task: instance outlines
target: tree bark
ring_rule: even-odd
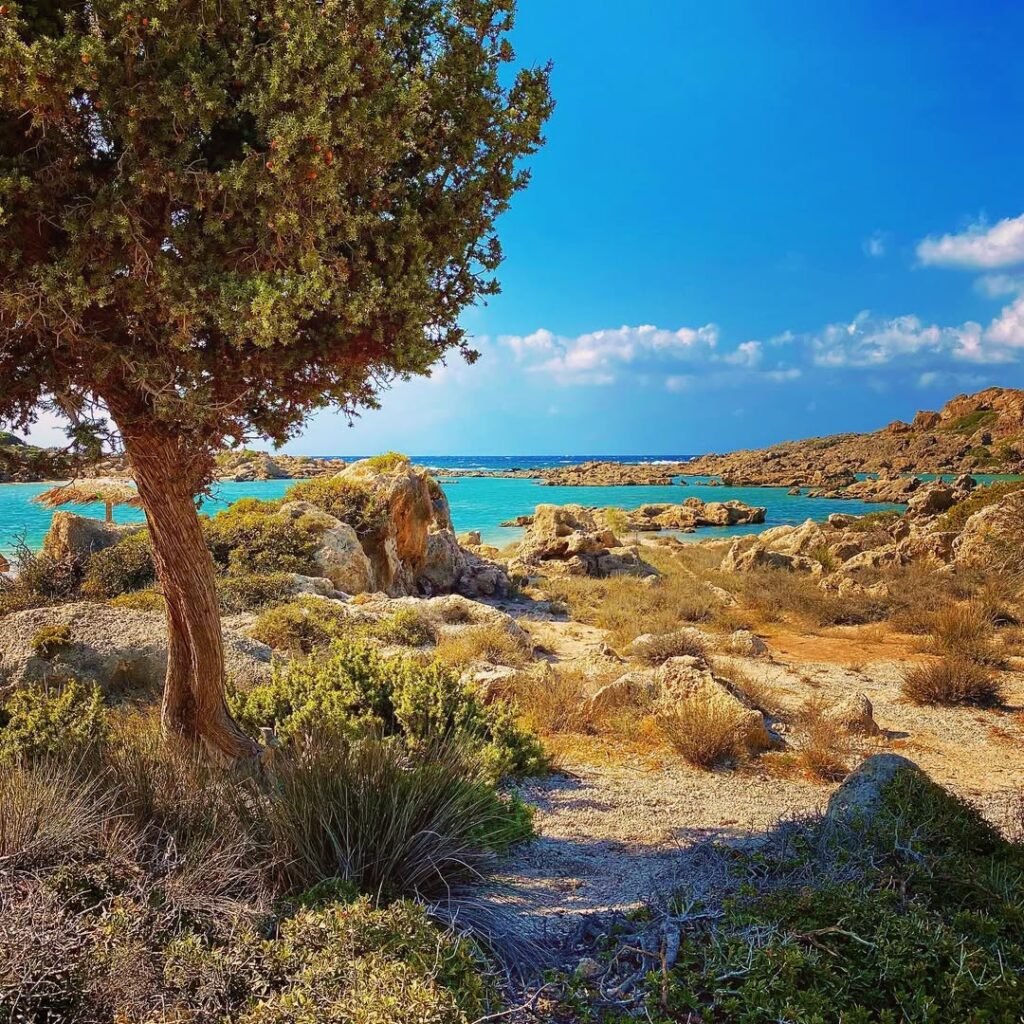
[[[202,743],[214,756],[231,762],[257,758],[260,748],[234,723],[225,702],[224,653],[213,560],[206,546],[195,504],[195,491],[201,481],[194,466],[198,457],[185,451],[181,441],[165,436],[124,432],[125,449],[131,463],[148,524],[157,575],[161,582],[167,610],[168,654],[161,722],[165,735],[191,744]]]

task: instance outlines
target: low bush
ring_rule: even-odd
[[[287,493],[286,500],[309,502],[341,521],[353,527],[358,535],[362,536],[379,531],[386,525],[389,515],[388,504],[379,493],[362,482],[327,476],[321,476],[297,483]]]
[[[55,625],[41,627],[33,636],[30,641],[30,649],[35,656],[47,660],[51,659],[74,643],[71,628],[65,624]]]
[[[739,575],[740,592],[747,606],[757,611],[763,622],[779,621],[789,616],[815,626],[860,625],[883,620],[889,612],[887,598],[864,592],[842,595],[821,589],[816,579],[783,569],[761,569]]]
[[[412,751],[393,740],[371,738],[342,743],[323,732],[305,746],[300,756],[287,759],[277,769],[277,797],[270,806],[270,826],[291,888],[304,888],[324,878],[338,877],[386,901],[407,893],[428,900],[449,899],[481,880],[494,852],[531,833],[529,817],[522,805],[501,799],[485,779],[482,767],[453,740],[425,744]]]
[[[19,688],[9,695],[0,706],[0,761],[33,760],[47,755],[80,751],[97,742],[103,734],[106,723],[102,694],[96,685],[88,686],[72,679],[61,682],[51,681],[46,685]]]
[[[227,576],[217,579],[217,589],[221,612],[228,614],[259,610],[271,605],[285,601],[295,593],[295,584],[290,574],[282,572],[260,574],[252,573]]]
[[[279,514],[280,503],[247,498],[236,502],[204,522],[203,527],[208,547],[221,570],[240,575],[249,574],[297,573],[305,575],[316,575],[318,571],[314,556],[324,527],[322,517],[312,514],[295,518]]]
[[[162,593],[154,588],[130,592],[113,598],[107,602],[111,607],[148,612],[166,612],[166,603]]]
[[[650,665],[657,665],[673,657],[688,656],[699,658],[704,658],[707,652],[706,645],[702,637],[694,629],[684,629],[665,634],[651,634],[644,637],[642,643],[634,641],[628,652],[637,660]]]
[[[440,663],[425,664],[412,658],[386,658],[365,641],[340,640],[318,659],[297,660],[277,669],[271,681],[230,697],[230,706],[241,726],[255,736],[262,727],[272,727],[279,739],[307,742],[321,732],[355,738],[370,732],[398,738],[411,751],[444,740],[459,739],[479,750],[492,776],[531,774],[543,769],[544,759],[536,739],[518,727],[509,708],[499,702],[485,707],[459,675]]]
[[[410,465],[411,461],[407,455],[393,451],[372,456],[365,460],[372,469],[379,473],[390,473]]]
[[[687,929],[677,964],[668,977],[652,974],[648,1019],[658,1024],[679,1020],[827,1022],[891,1022],[988,1021],[1009,1023],[1019,1019],[1024,971],[1024,943],[1020,924],[1024,895],[1024,847],[1006,842],[976,811],[922,777],[904,774],[885,787],[879,814],[839,847],[814,825],[791,835],[784,855],[769,859],[763,852],[730,855],[730,871],[741,881],[724,903],[713,924]]]
[[[437,631],[435,625],[427,615],[415,608],[402,608],[373,625],[368,632],[375,638],[388,644],[417,647],[432,643],[437,639]]]
[[[981,603],[972,601],[964,603],[949,603],[933,615],[931,626],[931,634],[935,645],[939,651],[951,657],[964,658],[983,663],[992,661],[996,657],[993,645],[994,637],[994,627],[989,613]]]
[[[458,631],[445,634],[437,643],[436,656],[441,663],[457,667],[483,662],[511,667],[521,667],[531,660],[531,649],[523,639],[511,633],[498,623],[487,623],[479,625],[472,625]]]
[[[147,530],[141,530],[130,534],[110,547],[94,552],[87,561],[81,588],[83,596],[99,599],[107,599],[152,586],[157,578],[151,546]]]
[[[277,650],[307,654],[316,649],[326,647],[335,640],[353,630],[352,620],[342,604],[334,601],[309,595],[304,595],[289,602],[272,607],[260,614],[249,630],[249,634],[255,639]]]
[[[674,750],[693,766],[707,770],[739,760],[744,753],[743,734],[743,723],[740,713],[725,702],[703,693],[698,692],[677,702],[673,708],[658,715],[657,723],[663,735]]]
[[[901,685],[901,693],[914,704],[957,705],[991,705],[1000,703],[1002,699],[1002,687],[997,677],[984,667],[966,657],[948,656],[941,659],[909,667],[904,673]]]
[[[845,777],[849,769],[851,746],[848,735],[839,723],[829,717],[821,701],[811,700],[802,710],[797,719],[800,735],[800,741],[795,757],[796,763],[808,776],[819,781],[832,782],[839,781]]]
[[[69,600],[74,597],[80,585],[82,574],[81,568],[71,556],[57,559],[42,553],[33,553],[24,543],[19,543],[12,559],[12,572],[0,575],[0,614],[38,607]]]
[[[516,676],[512,687],[516,704],[526,724],[532,729],[540,733],[587,733],[593,731],[592,715],[587,699],[587,679],[578,669],[555,668],[544,672],[530,671],[521,673]]]

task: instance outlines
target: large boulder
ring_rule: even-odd
[[[1000,571],[1020,571],[1024,566],[1024,489],[1012,493],[971,515],[953,545],[955,562],[959,566]]]
[[[765,531],[758,535],[759,542],[772,551],[790,555],[810,555],[827,547],[830,540],[819,525],[812,518],[797,526],[778,526]]]
[[[853,825],[866,823],[873,818],[881,803],[883,793],[890,783],[903,773],[921,774],[921,770],[915,763],[900,755],[889,753],[870,756],[854,771],[846,779],[829,800],[826,815],[830,822]]]
[[[822,564],[816,560],[808,557],[770,549],[758,540],[749,545],[743,538],[738,538],[730,547],[721,564],[721,572],[748,572],[760,569],[778,569],[820,575],[823,570]]]
[[[103,604],[82,602],[10,613],[0,620],[0,691],[72,676],[85,682],[94,682],[111,697],[158,693],[163,684],[167,653],[166,617],[161,613],[115,608]],[[271,670],[271,648],[228,628],[223,632],[227,675],[237,686],[246,687],[269,679]],[[71,641],[57,650],[52,657],[42,658],[33,651],[33,640],[42,628],[66,625]]]
[[[43,541],[42,550],[43,554],[58,561],[69,560],[82,565],[92,553],[114,546],[127,535],[138,531],[142,527],[136,524],[120,525],[82,516],[63,510],[54,512],[50,527]]]
[[[307,502],[288,502],[283,505],[277,514],[290,519],[301,519],[307,524],[316,524],[322,528],[319,539],[319,545],[314,557],[322,576],[330,580],[336,589],[349,594],[357,594],[376,589],[372,567],[354,528]]]
[[[453,532],[449,528],[428,533],[426,557],[416,579],[416,585],[419,592],[427,594],[449,593],[456,588],[465,568],[465,556]]]

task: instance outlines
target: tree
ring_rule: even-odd
[[[222,645],[213,566],[202,539],[194,499],[211,481],[214,451],[258,434],[280,443],[294,434],[312,410],[332,404],[350,412],[375,405],[379,388],[394,378],[424,373],[448,351],[476,358],[457,320],[467,306],[498,289],[492,275],[502,259],[494,222],[527,179],[521,160],[537,149],[550,105],[547,68],[510,71],[514,0],[41,0],[0,6],[0,416],[24,428],[48,402],[70,417],[83,444],[100,416],[110,416],[135,475],[167,604],[169,651],[162,716],[165,730],[234,760],[257,752],[231,719],[224,702]]]

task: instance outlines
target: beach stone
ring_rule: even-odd
[[[749,630],[740,629],[735,631],[726,638],[724,648],[727,652],[737,656],[752,658],[769,657],[769,649],[764,640]]]
[[[120,525],[82,516],[63,510],[58,510],[54,513],[50,527],[43,540],[42,553],[46,556],[58,561],[69,559],[80,565],[84,564],[92,553],[114,546],[128,535],[139,531],[142,527],[138,524]]]
[[[872,703],[863,692],[855,692],[845,696],[823,710],[823,717],[849,733],[872,737],[880,735],[881,731],[874,719]]]
[[[642,706],[650,703],[658,692],[659,686],[653,672],[643,670],[635,670],[626,673],[602,687],[589,697],[587,702],[592,713],[600,715],[629,706]]]

